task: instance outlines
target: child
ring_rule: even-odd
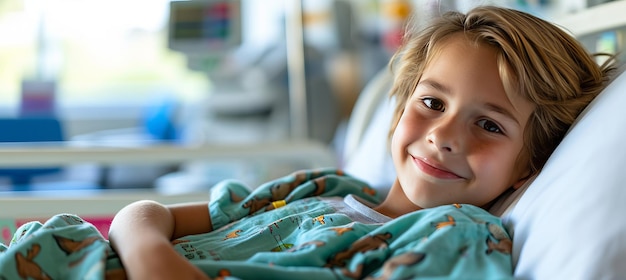
[[[135,279],[206,279],[210,277],[289,279],[320,278],[405,278],[445,276],[455,278],[512,278],[511,241],[497,218],[483,210],[506,191],[520,187],[528,177],[538,172],[576,117],[604,87],[613,68],[609,64],[599,67],[577,42],[557,27],[524,13],[498,7],[479,7],[464,15],[456,12],[446,13],[420,32],[407,31],[403,46],[391,60],[395,78],[391,94],[397,102],[391,132],[391,150],[397,178],[385,200],[379,202],[374,191],[363,183],[337,170],[302,171],[263,185],[252,192],[234,181],[224,182],[213,187],[210,202],[166,206],[150,201],[140,201],[123,208],[111,224],[110,241],[115,253],[105,243],[97,247],[106,252],[100,258],[100,266],[90,271],[107,271],[107,277],[126,276]],[[59,216],[48,227],[66,230],[50,237],[62,248],[87,248],[96,242],[86,234],[74,239],[68,238],[72,216]],[[42,246],[26,238],[16,243],[25,245],[15,255],[27,260],[31,272],[48,276],[51,272],[33,261]],[[70,250],[75,255],[67,269],[73,271],[89,256],[76,254],[81,250]],[[0,258],[0,276],[10,267]],[[69,240],[83,245],[65,245]]]

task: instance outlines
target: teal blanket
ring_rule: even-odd
[[[326,170],[294,174],[263,185],[251,192],[233,180],[214,186],[209,205],[215,230],[209,233],[185,237],[172,241],[172,246],[209,276],[221,279],[429,279],[437,278],[474,279],[512,279],[511,240],[502,226],[499,219],[480,208],[469,205],[448,205],[413,212],[387,222],[365,222],[337,209],[337,202],[323,197],[343,197],[356,196],[365,201],[376,201],[375,195],[367,185],[336,170]],[[16,232],[10,245],[0,247],[0,279],[112,279],[124,277],[124,268],[113,250],[95,227],[75,215],[64,214],[53,217],[45,223],[34,222],[23,225]]]

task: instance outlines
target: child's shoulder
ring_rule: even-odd
[[[285,200],[287,202],[308,197],[318,196],[325,197],[337,196],[344,197],[350,194],[357,195],[375,203],[378,202],[376,190],[372,188],[364,182],[345,173],[343,170],[334,168],[325,168],[321,169],[315,169],[299,170],[288,175],[266,183],[258,187],[252,194],[267,197],[273,201]]]
[[[211,201],[209,206],[212,218],[215,222],[220,217],[224,217],[224,223],[233,221],[243,217],[275,209],[295,201],[312,197],[344,197],[353,194],[375,204],[380,203],[376,190],[360,180],[346,174],[341,169],[326,168],[323,169],[300,170],[283,177],[267,182],[254,189],[250,189],[241,183],[232,180],[224,181],[215,186],[211,193]]]

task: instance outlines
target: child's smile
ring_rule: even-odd
[[[432,179],[451,180],[455,180],[464,179],[462,176],[458,175],[454,172],[428,158],[418,157],[412,156],[413,159],[417,168],[421,170],[425,174],[434,178]]]

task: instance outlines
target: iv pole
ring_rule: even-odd
[[[290,132],[292,140],[305,140],[308,136],[307,98],[306,86],[304,49],[302,12],[302,0],[284,0],[286,3],[286,40],[287,62],[289,97]]]

